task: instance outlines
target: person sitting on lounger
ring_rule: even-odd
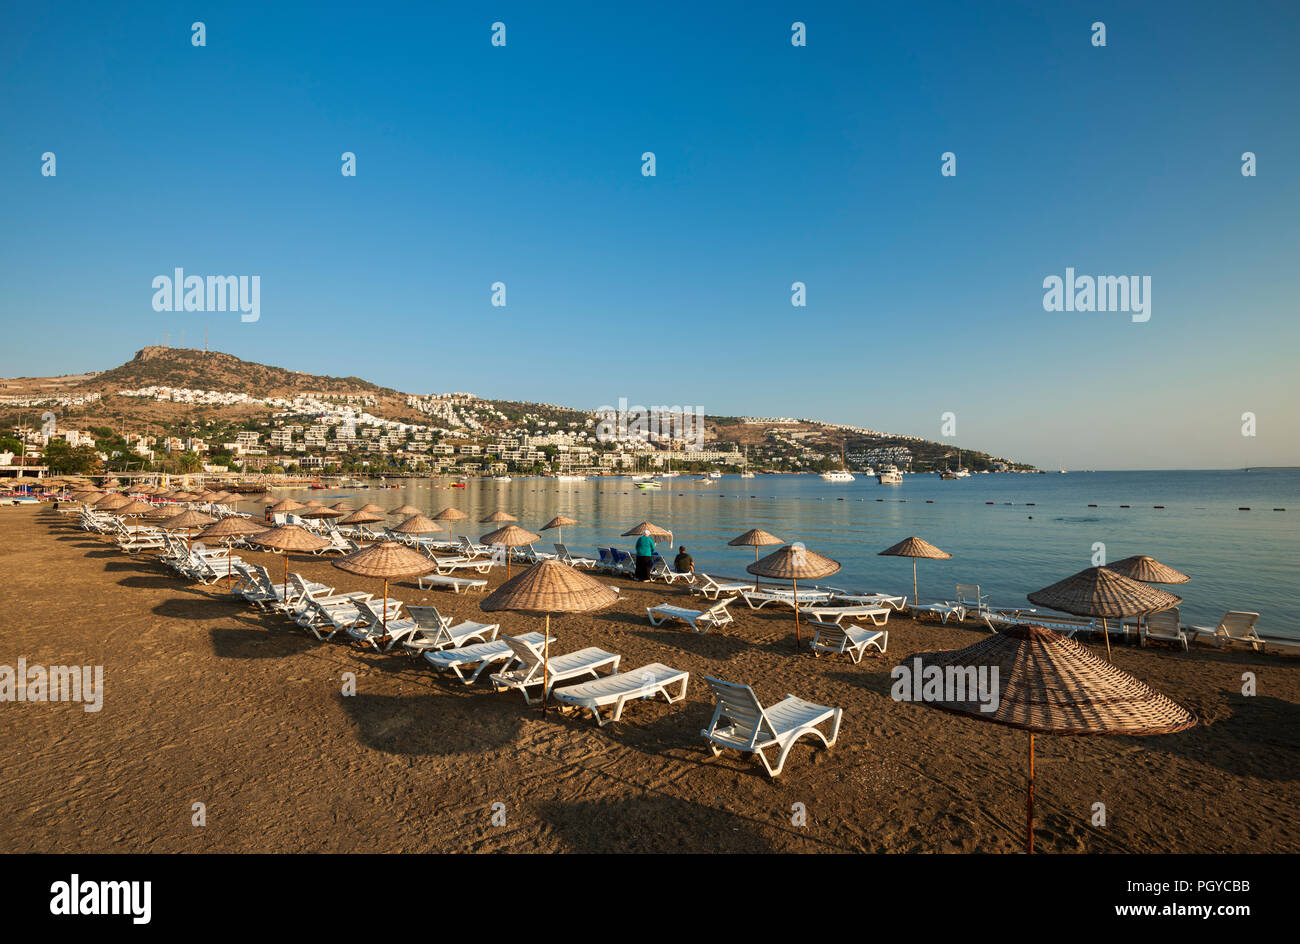
[[[642,534],[635,543],[635,576],[638,581],[649,581],[653,557],[655,553],[655,546],[653,538],[647,534]]]
[[[677,555],[674,560],[674,570],[679,573],[694,573],[694,564],[693,559],[686,551],[685,547],[681,546]]]

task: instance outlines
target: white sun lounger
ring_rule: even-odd
[[[566,545],[561,543],[555,543],[554,546],[556,550],[558,558],[562,562],[574,567],[582,567],[586,569],[591,569],[597,566],[598,561],[591,558],[572,555]]]
[[[505,662],[504,669],[509,669],[515,660],[514,652],[504,638],[493,641],[437,651],[427,651],[423,653],[424,657],[436,671],[453,673],[464,685],[472,684],[484,670],[498,663]],[[545,640],[539,632],[530,632],[516,637],[535,647],[541,646]],[[463,673],[472,665],[478,666],[468,678]],[[554,643],[556,638],[550,637],[549,642]]]
[[[901,611],[906,607],[907,597],[882,593],[858,594],[835,592],[833,596],[833,601],[855,604],[890,607],[896,611]]]
[[[465,578],[435,574],[430,574],[418,578],[418,585],[420,589],[431,589],[435,587],[447,588],[458,594],[468,590],[485,590],[487,583],[486,579],[479,578]]]
[[[497,565],[495,561],[489,558],[478,557],[472,558],[461,557],[443,558],[431,557],[438,575],[449,575],[457,571],[469,570],[482,574],[488,574],[493,567]]]
[[[808,626],[814,628],[815,634],[811,642],[811,648],[815,654],[828,653],[836,654],[847,653],[855,664],[861,662],[867,647],[872,646],[884,655],[887,647],[888,633],[884,630],[873,630],[857,626],[845,627],[839,624],[814,621],[809,621]]]
[[[764,588],[758,590],[743,592],[742,596],[751,609],[760,609],[768,603],[779,603],[793,607],[796,600],[795,594],[788,590],[773,588]],[[811,604],[829,602],[832,597],[832,591],[810,589],[798,591],[797,601],[800,607]]]
[[[807,615],[809,620],[841,624],[845,618],[852,618],[860,620],[869,619],[873,624],[878,626],[883,625],[887,622],[889,614],[893,611],[889,608],[869,605],[833,606],[816,605],[803,608],[802,612]]]
[[[671,668],[659,663],[653,663],[641,668],[553,690],[550,697],[562,707],[590,710],[599,727],[620,720],[625,704],[630,700],[651,698],[661,694],[669,704],[681,701],[686,695],[689,677],[689,672]],[[608,717],[602,718],[599,709],[610,706],[614,708]],[[677,684],[681,687],[675,695],[670,692],[669,687]]]
[[[1180,646],[1184,652],[1188,650],[1188,638],[1180,623],[1180,612],[1178,607],[1173,607],[1164,611],[1150,614],[1143,618],[1139,636],[1140,645],[1145,647],[1150,640],[1170,642]]]
[[[1215,646],[1221,648],[1226,644],[1237,643],[1248,645],[1257,652],[1263,640],[1259,636],[1255,628],[1260,617],[1260,613],[1245,611],[1227,611],[1215,627],[1193,625],[1189,627],[1197,636],[1211,636]]]
[[[701,731],[715,757],[724,749],[732,749],[756,755],[772,779],[780,774],[790,750],[798,739],[806,734],[815,735],[828,749],[836,743],[842,718],[842,709],[823,706],[789,695],[782,701],[765,710],[750,686],[726,682],[708,676],[704,679],[718,703],[708,728]],[[780,750],[774,768],[764,751],[775,746]],[[829,737],[818,726],[830,721]]]
[[[647,614],[652,625],[657,627],[669,620],[679,620],[685,622],[697,633],[705,633],[709,628],[725,625],[734,621],[727,608],[736,598],[732,597],[718,602],[708,609],[703,611],[686,608],[668,604],[661,604],[647,608]]]
[[[419,628],[403,640],[403,646],[412,656],[431,650],[464,647],[472,641],[489,642],[495,639],[500,629],[500,623],[484,623],[466,620],[453,625],[453,619],[440,613],[436,607],[408,606],[406,611]]]
[[[691,593],[699,593],[709,600],[716,600],[724,594],[738,594],[748,591],[752,592],[756,590],[756,584],[739,581],[720,581],[709,575],[702,573],[696,573],[697,579],[691,587]]]
[[[959,622],[964,621],[966,614],[966,608],[959,605],[944,603],[914,604],[911,609],[913,617],[921,613],[927,613],[939,616],[945,625],[950,617]]]
[[[516,637],[504,637],[519,664],[518,668],[495,673],[489,676],[495,690],[516,689],[524,696],[526,703],[532,705],[535,699],[529,697],[528,688],[544,686],[544,659],[541,647]],[[581,650],[550,658],[545,671],[545,689],[552,689],[558,682],[589,675],[597,678],[602,669],[611,674],[616,672],[621,657],[596,647],[588,647]]]

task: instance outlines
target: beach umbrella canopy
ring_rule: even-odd
[[[282,525],[248,536],[248,542],[268,549],[281,551],[284,558],[284,593],[287,601],[288,555],[289,551],[310,552],[329,546],[329,542],[297,525]]]
[[[333,509],[348,513],[355,509],[345,500],[341,500],[330,506]]]
[[[432,518],[436,521],[451,522],[467,519],[468,515],[453,507],[450,506],[443,509]],[[454,536],[454,525],[448,523],[447,528],[450,536]]]
[[[501,523],[514,522],[520,519],[502,510],[497,510],[483,518],[479,519],[480,523]]]
[[[564,515],[558,515],[542,526],[541,530],[558,529],[557,535],[559,543],[563,543],[562,527],[578,524],[578,520]]]
[[[755,561],[758,562],[758,547],[775,545],[784,543],[781,539],[763,529],[753,528],[727,542],[729,546],[750,546],[754,547]]]
[[[436,563],[426,556],[395,541],[381,541],[332,561],[333,566],[344,571],[362,576],[383,579],[382,625],[386,635],[388,580],[421,575],[435,569]]]
[[[503,583],[479,604],[484,612],[512,611],[544,614],[546,622],[543,637],[543,716],[546,712],[549,690],[549,649],[550,619],[552,614],[590,612],[609,606],[619,598],[613,589],[559,561],[543,560]]]
[[[272,504],[269,509],[272,513],[279,514],[298,511],[306,506],[304,504],[293,499],[284,499]]]
[[[125,496],[118,493],[110,493],[95,502],[95,507],[102,510],[115,510],[116,508],[123,507],[132,501]]]
[[[166,530],[188,529],[199,528],[215,523],[217,519],[192,509],[185,509],[167,517],[158,525]]]
[[[347,513],[343,511],[322,505],[298,512],[298,517],[308,519],[327,519],[344,517]]]
[[[796,625],[796,645],[801,647],[801,636],[797,590],[797,579],[818,579],[838,572],[841,568],[839,562],[809,550],[801,541],[785,546],[747,566],[747,571],[752,574],[776,579],[791,580],[794,593],[794,605]]]
[[[247,537],[267,530],[265,526],[249,519],[238,516],[230,516],[217,521],[203,530],[197,536],[200,541],[214,540],[226,543],[237,537]],[[227,583],[228,590],[232,581],[233,571],[232,562],[228,554],[227,559],[228,566]]]
[[[362,524],[371,523],[382,520],[384,516],[376,513],[360,509],[340,519],[340,523],[347,524]]]
[[[431,533],[443,530],[436,522],[424,515],[417,512],[412,514],[399,524],[389,529],[395,533],[416,535]]]
[[[916,569],[916,560],[920,558],[935,559],[951,559],[951,555],[919,537],[912,536],[878,553],[878,556],[892,556],[909,557],[913,559],[914,581],[913,602],[919,604],[919,596]]]
[[[1138,617],[1165,610],[1182,602],[1180,597],[1101,567],[1090,567],[1054,584],[1028,594],[1029,601],[1037,605],[1075,615],[1102,619],[1108,657],[1110,652],[1109,633],[1104,620]]]
[[[482,536],[480,540],[486,545],[502,545],[507,548],[529,546],[541,539],[540,535],[513,524],[509,524]],[[510,553],[506,552],[507,578],[510,579],[511,559]]]
[[[155,507],[148,502],[137,499],[115,509],[113,514],[124,516],[138,516],[152,513]]]
[[[1162,584],[1179,584],[1187,582],[1192,578],[1148,556],[1140,555],[1126,558],[1106,565],[1106,569],[1140,582]]]
[[[360,507],[357,511],[372,514],[378,514],[385,513],[385,509],[374,503],[367,503]]]
[[[671,542],[672,538],[672,532],[659,526],[653,524],[647,521],[644,521],[621,534],[625,537],[647,535],[655,539],[665,539]]]
[[[408,503],[400,506],[388,512],[388,516],[395,516],[408,517],[413,515],[422,514],[422,509]]]
[[[1139,736],[1175,733],[1193,727],[1198,721],[1191,712],[1130,674],[1093,655],[1086,647],[1042,627],[1019,623],[963,649],[916,654],[894,669],[895,687],[907,700],[985,721],[1029,731],[1026,850],[1033,852],[1034,735],[1095,736]],[[939,686],[937,693],[922,692],[925,682],[960,675],[969,679],[972,669],[985,686]]]

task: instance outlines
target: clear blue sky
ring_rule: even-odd
[[[957,444],[1072,468],[1203,467],[1300,463],[1300,311],[1300,3],[819,4],[566,4],[6,3],[0,13],[0,319],[0,376],[106,369],[167,334],[248,358],[314,372],[355,375],[412,392],[461,391],[590,407],[616,402],[702,406],[710,413],[812,416],[939,439],[941,413],[957,413]],[[1072,266],[1081,274],[1152,276],[1152,320],[1134,325],[1125,313],[1044,312],[1042,279]],[[178,267],[197,275],[260,275],[262,317],[152,311],[152,278]],[[808,308],[790,307],[790,284],[807,283]],[[956,152],[958,177],[940,177],[941,152]],[[807,23],[807,48],[789,44],[792,21]],[[357,153],[358,177],[340,175],[341,152]],[[491,307],[490,284],[506,282],[508,307]],[[1244,411],[1258,414],[1258,437],[1239,435]],[[1257,153],[1259,176],[1242,177],[1240,154]],[[207,48],[190,45],[192,21],[206,22]],[[656,152],[658,177],[642,177],[640,155]],[[57,154],[57,178],[40,176],[43,152]],[[1108,46],[1091,46],[1093,21],[1106,22]],[[489,44],[495,20],[506,22],[507,47]]]

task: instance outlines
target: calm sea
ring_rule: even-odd
[[[921,600],[952,599],[956,583],[979,584],[994,605],[1025,605],[1025,594],[1092,565],[1095,544],[1104,543],[1107,561],[1144,553],[1192,576],[1190,582],[1167,589],[1183,597],[1183,621],[1212,624],[1229,608],[1261,612],[1259,630],[1266,634],[1300,636],[1300,469],[1248,471],[1104,472],[1037,475],[987,474],[946,482],[933,475],[905,476],[902,486],[884,486],[860,475],[854,484],[830,484],[815,476],[731,476],[704,482],[688,475],[664,481],[662,491],[638,491],[628,478],[599,478],[571,484],[538,478],[518,478],[508,484],[473,478],[466,489],[450,489],[448,480],[411,480],[401,488],[290,492],[276,489],[276,494],[337,500],[336,496],[393,507],[408,502],[433,512],[452,504],[471,516],[458,531],[477,537],[490,529],[476,521],[499,507],[519,517],[522,526],[535,530],[561,512],[582,522],[562,531],[572,552],[590,555],[597,544],[630,548],[632,540],[618,535],[645,518],[674,532],[675,544],[687,546],[700,571],[739,576],[753,559],[753,549],[727,547],[727,540],[755,526],[839,560],[844,569],[826,582],[839,587],[911,594],[911,560],[879,557],[876,552],[916,534],[954,555],[950,561],[918,561]],[[552,531],[542,533],[547,546],[554,539]]]

